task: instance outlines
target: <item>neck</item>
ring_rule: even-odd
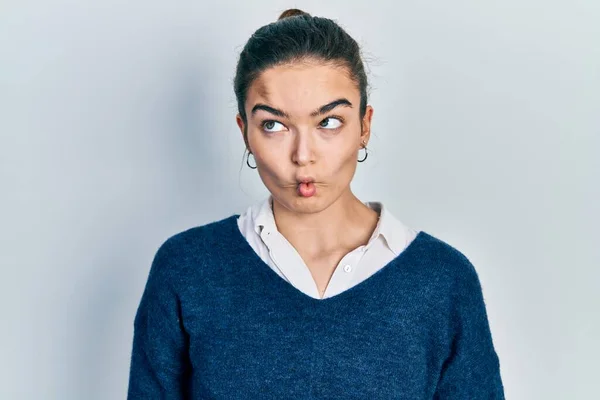
[[[349,189],[326,209],[315,213],[296,213],[283,207],[273,197],[273,212],[278,230],[297,250],[309,254],[328,254],[338,252],[346,252],[366,243],[377,225],[378,213],[362,203]]]

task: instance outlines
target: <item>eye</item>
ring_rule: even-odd
[[[329,129],[336,129],[342,126],[342,121],[340,118],[334,117],[328,117],[319,123],[322,128]]]
[[[261,125],[263,130],[267,132],[275,132],[282,131],[284,126],[280,123],[276,121],[272,120],[266,120],[268,121],[264,121]]]

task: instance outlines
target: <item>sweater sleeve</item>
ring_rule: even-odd
[[[149,274],[134,321],[133,347],[131,357],[128,391],[128,400],[146,399],[184,399],[189,371],[188,346],[187,336],[183,327],[180,309],[180,302],[173,284],[176,277],[176,271],[169,266],[175,263],[175,253],[167,241],[158,250],[152,263]]]
[[[457,280],[453,295],[451,323],[451,343],[449,355],[442,366],[441,373],[434,397],[435,400],[465,399],[504,400],[504,391],[500,373],[499,359],[494,348],[480,281],[473,265],[464,258],[466,268],[460,268],[461,273]]]

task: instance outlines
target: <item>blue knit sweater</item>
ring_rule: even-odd
[[[479,278],[472,264],[459,251],[424,231],[396,258],[369,278],[339,295],[321,300],[307,296],[283,280],[260,259],[239,231],[236,221],[238,214],[227,218],[182,232],[169,238],[156,253],[135,319],[128,393],[128,399],[483,399],[504,399],[498,356],[494,349]]]

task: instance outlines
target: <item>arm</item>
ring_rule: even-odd
[[[173,287],[176,271],[168,265],[174,261],[174,254],[169,248],[169,240],[159,248],[154,258],[148,278],[134,321],[134,332],[127,400],[148,399],[184,399],[187,382],[187,377],[190,371],[187,348],[188,343],[186,334],[183,328],[179,299]]]
[[[434,399],[438,400],[461,399],[488,399],[504,400],[504,391],[500,373],[499,359],[494,348],[479,278],[472,264],[466,260],[466,268],[460,268],[464,273],[458,277],[453,294],[454,302],[451,306],[453,313],[451,317],[451,344],[449,356],[443,364]]]

